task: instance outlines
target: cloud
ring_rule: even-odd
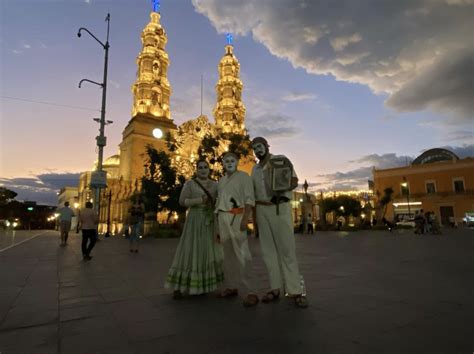
[[[403,155],[398,157],[395,153],[388,153],[382,155],[376,154],[372,154],[366,155],[356,160],[348,161],[351,163],[356,163],[367,164],[374,167],[379,168],[388,168],[404,166],[410,163],[414,159],[410,156]]]
[[[426,109],[453,115],[452,123],[472,118],[472,104],[468,98],[473,96],[469,80],[472,76],[472,65],[474,54],[471,48],[473,0],[366,1],[341,0],[337,1],[251,0],[192,0],[196,11],[207,17],[218,32],[233,32],[240,35],[252,35],[255,41],[263,44],[273,55],[287,60],[296,68],[303,68],[309,73],[322,75],[331,74],[338,80],[366,85],[376,93],[388,94],[387,105],[399,111],[416,111]]]
[[[30,49],[31,47],[31,45],[26,43],[21,46],[26,49]]]
[[[0,185],[14,191],[19,194],[15,199],[22,201],[26,200],[35,201],[39,204],[53,205],[57,204],[57,197],[56,193],[62,188],[66,186],[78,186],[79,178],[80,173],[43,173],[32,177],[22,178],[24,177],[10,178],[0,178]]]
[[[333,173],[317,175],[316,177],[319,181],[318,189],[329,190],[358,189],[367,189],[367,180],[373,179],[373,168],[381,169],[401,167],[410,164],[416,156],[398,155],[394,153],[387,153],[385,154],[371,154],[363,156],[358,159],[349,161],[349,163],[364,165],[354,169],[343,172],[338,171]],[[466,145],[460,146],[445,146],[441,147],[453,151],[459,158],[474,157],[474,144]],[[422,153],[422,150],[418,155]]]
[[[289,138],[297,135],[301,130],[296,124],[294,118],[280,114],[274,113],[268,113],[263,115],[255,117],[247,117],[246,122],[247,128],[251,137],[259,136],[263,136],[268,139],[273,138]]]
[[[12,50],[11,52],[16,55],[22,54],[23,52],[19,50]]]
[[[429,108],[445,113],[449,115],[451,114],[463,120],[470,121],[474,118],[474,87],[472,79],[472,74],[474,71],[474,50],[462,50],[441,58],[437,62],[430,66],[416,77],[406,83],[402,89],[394,93],[387,101],[387,105],[399,111],[414,111]]]
[[[302,93],[290,92],[282,98],[285,101],[291,102],[295,102],[307,100],[313,100],[317,98],[317,97],[315,94],[311,93]]]
[[[455,130],[450,132],[445,135],[445,140],[447,141],[459,143],[463,143],[471,146],[474,141],[474,130]]]
[[[473,157],[474,159],[474,144],[464,144],[466,145],[455,147],[449,146],[445,146],[441,147],[444,148],[453,152],[461,159],[469,157]],[[471,142],[472,140],[472,133],[471,135]]]

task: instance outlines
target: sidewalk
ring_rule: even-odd
[[[129,254],[126,240],[113,238],[97,242],[91,262],[83,262],[80,252],[80,236],[72,233],[67,247],[59,248],[58,232],[51,231],[0,253],[0,354],[22,353],[380,353],[473,353],[474,333],[474,234],[473,230],[453,230],[439,236],[419,237],[401,229],[400,233],[374,232],[341,233],[333,232],[317,233],[313,236],[297,235],[297,248],[301,271],[305,277],[310,308],[297,310],[290,300],[284,299],[270,305],[260,304],[255,308],[244,308],[238,299],[222,300],[210,295],[175,302],[163,287],[164,278],[172,259],[178,239],[144,239],[139,254]],[[262,289],[268,284],[257,241],[253,239],[251,244]]]

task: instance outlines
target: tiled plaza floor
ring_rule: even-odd
[[[244,308],[238,299],[228,300],[216,299],[212,294],[179,301],[172,300],[169,291],[163,289],[163,282],[177,244],[178,239],[143,239],[139,254],[129,254],[126,239],[112,238],[98,242],[90,262],[82,262],[79,235],[71,234],[70,244],[64,248],[58,247],[58,233],[51,231],[0,252],[0,354],[22,353],[345,353],[473,353],[474,346],[474,229],[446,230],[439,236],[418,236],[409,231],[336,233],[328,232],[296,236],[300,268],[305,277],[310,308],[297,310],[290,300],[284,299],[272,304],[260,304],[255,308]],[[252,239],[251,244],[262,292],[268,283],[257,240]],[[13,237],[1,232],[0,238]],[[22,233],[22,240],[30,238]]]

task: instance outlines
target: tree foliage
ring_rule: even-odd
[[[18,194],[15,192],[4,187],[0,187],[0,205],[5,205],[11,202]]]
[[[146,171],[142,179],[142,191],[144,198],[145,210],[148,212],[168,211],[168,218],[174,212],[182,213],[183,209],[179,204],[179,196],[184,185],[185,180],[184,176],[178,174],[177,170],[172,164],[170,155],[164,151],[158,151],[150,145],[147,148],[147,158],[145,166]]]
[[[334,212],[338,216],[342,215],[346,217],[350,215],[356,217],[360,216],[362,209],[361,205],[359,200],[355,198],[348,196],[342,195],[334,198],[326,198],[320,201],[320,206],[322,214],[323,215],[330,212]]]

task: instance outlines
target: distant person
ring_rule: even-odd
[[[422,210],[416,212],[415,215],[414,219],[415,225],[415,234],[424,234],[424,226],[425,220],[423,212],[423,209],[420,209]]]
[[[60,234],[61,242],[60,246],[64,246],[67,245],[67,241],[69,232],[71,228],[71,223],[72,219],[75,215],[74,211],[69,207],[70,203],[69,202],[65,202],[63,207],[57,210],[58,215],[59,213],[59,217]]]
[[[309,234],[311,234],[309,233],[314,234],[314,230],[313,223],[312,214],[310,213],[308,214],[307,225],[307,233]]]
[[[93,210],[93,206],[92,202],[86,202],[85,208],[80,211],[79,218],[79,229],[82,229],[82,251],[84,262],[92,259],[90,254],[97,240],[97,228],[99,219],[97,213]]]
[[[128,212],[128,223],[130,227],[130,233],[129,237],[130,247],[130,252],[138,253],[138,248],[140,236],[143,227],[144,221],[145,209],[140,197],[136,196],[133,200],[133,204],[130,208]]]

